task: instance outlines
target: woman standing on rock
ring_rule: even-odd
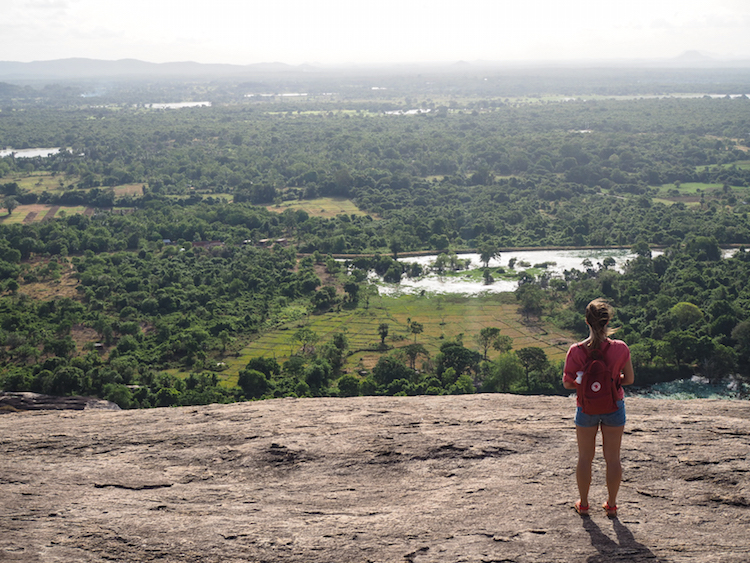
[[[626,420],[623,385],[631,385],[635,378],[628,346],[624,342],[608,338],[617,330],[609,327],[610,320],[613,315],[613,308],[602,299],[596,299],[587,305],[585,316],[590,333],[587,339],[570,347],[565,360],[563,384],[566,389],[577,389],[577,411],[575,419],[578,447],[578,459],[576,475],[580,498],[574,505],[578,513],[585,516],[589,511],[589,501],[588,496],[592,478],[592,465],[596,449],[596,436],[601,426],[603,453],[606,464],[606,483],[609,496],[603,507],[609,517],[615,517],[617,513],[617,498],[622,476],[620,456],[621,443]]]

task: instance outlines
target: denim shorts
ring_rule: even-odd
[[[586,427],[598,427],[601,422],[602,425],[615,427],[624,426],[626,422],[626,416],[624,400],[621,400],[616,403],[618,410],[612,413],[597,415],[589,415],[584,413],[581,407],[577,407],[575,422],[575,426]]]

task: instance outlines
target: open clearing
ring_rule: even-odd
[[[494,294],[468,297],[455,295],[433,296],[403,295],[399,297],[373,297],[368,308],[346,309],[305,317],[264,333],[248,344],[235,355],[229,355],[221,360],[228,365],[222,375],[227,386],[235,386],[237,375],[252,357],[273,357],[281,364],[300,350],[300,344],[294,340],[294,333],[302,327],[310,328],[318,337],[318,345],[328,342],[336,332],[343,332],[348,339],[350,356],[345,361],[344,369],[354,372],[364,369],[371,370],[382,356],[414,343],[415,337],[408,329],[409,322],[417,322],[423,325],[423,332],[416,336],[416,341],[427,349],[431,361],[437,356],[441,344],[462,334],[464,345],[471,349],[482,352],[475,339],[483,327],[499,327],[502,334],[513,338],[513,348],[536,347],[543,349],[550,361],[563,360],[568,347],[577,338],[573,334],[537,320],[525,321],[512,294]],[[388,324],[387,350],[381,349],[378,328],[383,323]],[[487,356],[493,360],[499,353],[491,349]],[[187,376],[188,372],[181,373],[177,370],[170,370],[174,375]],[[418,368],[425,359],[421,356],[417,362]]]
[[[62,174],[55,174],[48,172],[34,172],[30,174],[18,175],[11,175],[3,178],[1,183],[16,183],[22,191],[37,194],[45,192],[59,194],[67,190],[75,188],[81,177]],[[113,189],[116,197],[135,196],[139,196],[143,195],[144,182],[113,186],[99,186],[98,189],[104,191]]]
[[[62,191],[65,187],[74,186],[81,179],[77,176],[70,176],[62,174],[53,174],[49,172],[35,172],[30,174],[14,176],[13,175],[3,178],[3,183],[17,183],[20,188],[31,193],[40,194],[45,191],[49,192]]]
[[[145,184],[141,183],[135,183],[133,184],[128,184],[117,186],[113,188],[116,197],[135,196],[139,196],[143,195],[144,191]]]
[[[344,198],[337,198],[326,197],[309,200],[304,200],[286,201],[279,204],[266,207],[269,211],[281,213],[288,209],[305,211],[311,216],[330,218],[343,214],[364,216],[368,214],[360,210],[356,206],[351,200]]]
[[[5,225],[38,222],[68,215],[85,213],[89,208],[82,206],[58,206],[38,204],[20,205],[15,209],[11,215],[0,212],[0,223]],[[54,210],[54,214],[50,217],[50,212]]]

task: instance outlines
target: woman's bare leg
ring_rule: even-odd
[[[606,481],[608,492],[608,505],[615,508],[622,476],[622,469],[620,455],[622,438],[624,431],[624,426],[615,427],[602,425],[602,432],[603,452],[606,464]]]
[[[576,476],[580,497],[581,506],[589,506],[588,496],[592,478],[592,463],[595,455],[596,447],[596,438],[598,427],[584,427],[576,426],[577,439],[578,445],[578,460],[576,472]]]

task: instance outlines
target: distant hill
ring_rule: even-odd
[[[160,77],[214,76],[231,76],[261,72],[287,72],[302,69],[281,63],[262,63],[250,65],[206,64],[191,62],[152,63],[133,59],[125,59],[113,61],[83,58],[70,58],[47,61],[19,62],[0,61],[0,80],[59,79],[90,78],[115,78]],[[312,69],[307,65],[304,70],[308,72]]]
[[[292,65],[276,62],[245,65],[223,64],[208,64],[186,61],[182,62],[154,63],[134,59],[104,60],[85,58],[71,58],[55,60],[26,62],[0,61],[0,81],[88,79],[177,78],[210,78],[254,76],[261,74],[289,74],[334,72],[340,73],[365,71],[369,73],[395,72],[408,74],[427,71],[436,72],[453,72],[470,70],[541,68],[555,69],[566,68],[679,68],[750,68],[750,60],[724,60],[695,51],[688,51],[676,57],[668,59],[561,61],[464,61],[386,65],[370,64],[361,65],[356,64],[329,66],[308,64]]]

